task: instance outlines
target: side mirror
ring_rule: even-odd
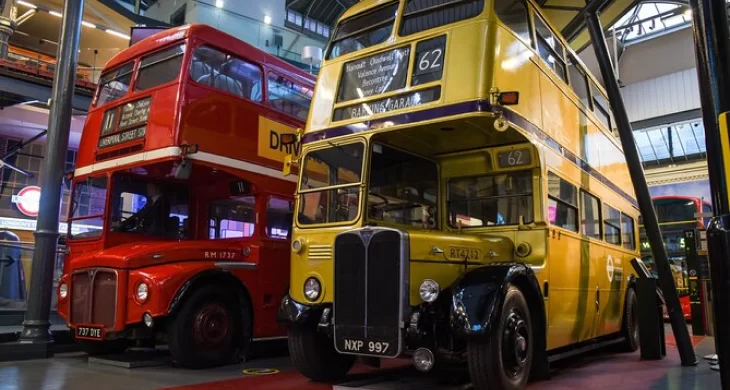
[[[191,174],[192,170],[192,162],[188,160],[181,160],[173,169],[173,174],[174,178],[181,180],[185,180],[189,178]]]
[[[298,168],[298,160],[295,156],[291,155],[287,155],[286,157],[285,155],[284,163],[282,169],[282,175],[287,176],[291,174],[294,167],[294,169]]]

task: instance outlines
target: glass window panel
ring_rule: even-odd
[[[524,1],[504,0],[496,0],[494,4],[494,9],[497,16],[501,21],[519,37],[528,42],[531,40],[530,35],[530,29],[527,9]]]
[[[617,210],[609,206],[604,204],[603,212],[604,222],[605,240],[609,243],[617,245],[620,245],[621,241],[621,213]]]
[[[135,87],[136,91],[149,89],[172,81],[177,79],[181,69],[186,45],[182,44],[145,57],[140,61],[140,69],[137,81]]]
[[[523,217],[525,223],[533,222],[532,175],[529,171],[502,174],[455,179],[449,182],[448,195],[448,211],[450,225],[466,227],[501,225],[514,225],[519,223],[519,218]]]
[[[307,119],[308,112],[312,97],[312,89],[293,82],[277,74],[269,74],[267,86],[268,92],[268,99],[271,106],[280,111],[303,120]]]
[[[195,50],[190,68],[190,76],[197,82],[234,95],[239,97],[257,102],[262,102],[262,90],[263,78],[261,70],[258,66],[234,57],[207,46],[201,46]]]
[[[210,203],[210,214],[211,222],[213,227],[210,231],[210,239],[216,239],[240,238],[253,236],[255,229],[256,214],[255,209],[255,196],[244,196],[216,200]]]
[[[635,241],[634,220],[630,217],[622,213],[621,218],[622,241],[624,247],[631,250],[635,249]]]
[[[647,131],[647,135],[655,152],[657,160],[666,159],[670,157],[669,151],[665,140],[662,131],[666,131],[663,129],[655,129]]]
[[[293,201],[276,197],[269,197],[267,204],[267,212],[266,219],[267,223],[266,230],[267,235],[272,238],[283,239],[288,239],[291,231],[293,212]]]
[[[600,204],[599,200],[595,197],[583,191],[582,196],[582,206],[581,220],[582,232],[585,236],[597,239],[601,239],[601,227]]]

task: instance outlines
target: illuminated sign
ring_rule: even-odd
[[[25,215],[32,217],[36,217],[38,215],[40,198],[41,192],[41,188],[36,186],[29,186],[20,190],[17,195],[12,196],[11,201],[18,207],[19,211]]]

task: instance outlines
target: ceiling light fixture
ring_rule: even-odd
[[[49,11],[48,11],[51,15],[61,18],[63,15],[60,13],[56,11],[51,10]]]
[[[16,0],[16,4],[28,7],[33,9],[37,9],[37,6],[35,5],[22,0]]]
[[[269,15],[265,15],[264,18],[264,23],[268,25],[270,25],[272,20],[271,21],[271,17]]]
[[[218,8],[223,8],[224,6],[224,1],[222,0],[216,0],[215,2],[215,6]]]
[[[89,22],[83,21],[82,20],[82,25],[90,28],[96,28],[98,27],[94,24]]]

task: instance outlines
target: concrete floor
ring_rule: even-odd
[[[112,390],[131,389],[135,390],[160,389],[176,390],[281,389],[312,390],[365,388],[370,389],[382,389],[397,388],[401,390],[433,388],[433,380],[415,372],[406,361],[391,361],[388,368],[377,370],[361,366],[354,369],[348,380],[339,384],[318,384],[310,382],[293,370],[287,357],[281,353],[254,359],[247,363],[206,370],[188,370],[175,368],[168,365],[130,369],[90,363],[83,353],[56,355],[53,359],[0,363],[0,390],[56,390],[67,389],[80,390],[95,389]],[[696,367],[681,367],[676,349],[669,341],[666,359],[658,361],[640,361],[639,354],[616,354],[609,352],[598,352],[583,356],[558,364],[551,380],[531,384],[528,390],[581,389],[711,390],[720,389],[719,372],[709,370],[709,364],[700,358],[714,350],[714,340],[695,338],[696,352],[701,362]],[[363,382],[363,378],[380,377],[384,371],[394,373],[392,376],[399,378],[397,387],[384,383],[371,383],[364,387],[354,384]],[[244,375],[245,369],[275,369],[276,373],[269,375]],[[442,384],[439,389],[464,388],[463,384],[459,386]],[[282,349],[280,343],[277,348],[267,350]]]

